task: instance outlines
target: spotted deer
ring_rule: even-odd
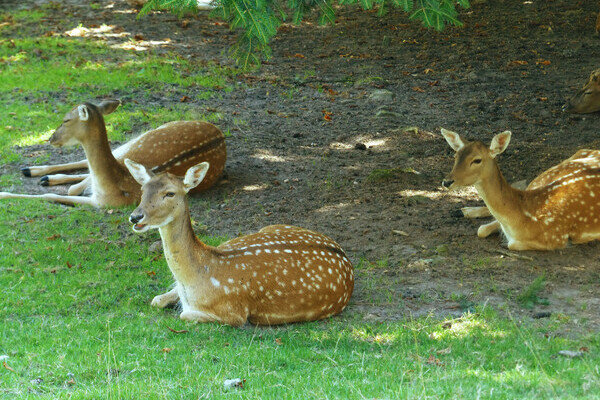
[[[574,113],[591,113],[600,111],[600,69],[595,69],[590,75],[585,85],[570,98],[562,107],[563,111]]]
[[[125,158],[134,160],[157,172],[166,171],[183,177],[188,168],[202,161],[209,161],[214,167],[195,191],[202,191],[212,186],[219,178],[223,171],[226,159],[226,149],[223,133],[211,123],[196,121],[178,121],[170,122],[147,132],[132,140],[112,152],[109,144],[103,115],[112,113],[121,103],[117,100],[106,100],[97,105],[90,103],[84,103],[74,108],[66,114],[60,127],[54,132],[48,141],[55,146],[81,144],[86,154],[86,160],[73,163],[54,166],[25,168],[23,172],[29,177],[62,169],[89,167],[90,175],[62,175],[45,177],[46,184],[66,183],[81,180],[78,184],[71,186],[67,196],[50,193],[39,195],[31,195],[0,192],[0,198],[39,198],[70,205],[83,204],[99,207],[121,206],[138,203],[141,193],[141,188],[123,164]],[[91,197],[78,196],[87,187],[91,187]]]
[[[248,322],[259,325],[269,325],[318,320],[340,313],[348,303],[353,290],[353,269],[351,263],[339,245],[325,235],[295,226],[279,225],[268,226],[255,233],[233,239],[215,247],[204,244],[195,235],[192,228],[186,193],[201,183],[210,165],[205,162],[189,169],[182,180],[169,173],[154,175],[143,166],[128,159],[125,163],[142,188],[142,201],[129,217],[135,232],[144,232],[150,229],[159,229],[166,260],[176,282],[174,289],[153,299],[151,305],[162,308],[179,300],[182,306],[181,319],[199,322],[218,322],[238,327]]]
[[[600,238],[600,150],[579,150],[571,157],[544,172],[533,181],[526,190],[520,190],[510,186],[503,176],[495,158],[507,149],[512,133],[506,131],[495,136],[489,148],[479,141],[467,142],[456,133],[442,129],[442,134],[450,146],[456,151],[454,167],[443,182],[443,186],[450,189],[473,185],[483,199],[490,213],[497,220],[488,225],[498,225],[508,240],[508,248],[512,250],[550,250],[565,247],[569,241],[580,244]]]

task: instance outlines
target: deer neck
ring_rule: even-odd
[[[107,138],[106,129],[102,123],[102,126],[94,130],[94,132],[86,137],[82,144],[89,166],[92,177],[101,187],[105,188],[118,187],[117,183],[121,181],[124,176],[129,176],[125,169],[114,157]]]
[[[178,215],[174,216],[170,222],[160,227],[159,230],[162,240],[165,257],[170,268],[176,280],[182,285],[187,286],[191,284],[197,285],[202,281],[202,276],[210,273],[211,269],[210,264],[211,256],[210,247],[201,242],[196,236],[193,230],[191,223],[190,214],[186,198],[185,210]]]
[[[496,162],[495,161],[485,179],[481,179],[474,185],[479,194],[494,217],[500,222],[503,227],[511,227],[521,223],[526,219],[524,213],[523,208],[525,201],[524,192],[514,188],[508,183],[502,174]]]

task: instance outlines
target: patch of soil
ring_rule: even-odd
[[[396,10],[381,18],[355,8],[339,8],[335,27],[317,27],[314,21],[297,26],[283,25],[272,44],[273,58],[257,72],[236,76],[231,82],[236,90],[216,93],[210,100],[196,100],[192,89],[189,102],[200,110],[216,110],[224,116],[217,125],[233,134],[227,139],[229,157],[223,182],[192,202],[192,211],[213,234],[233,236],[255,231],[268,224],[289,223],[320,231],[336,239],[358,267],[355,293],[344,317],[384,320],[424,314],[457,315],[479,304],[507,310],[520,319],[551,314],[564,320],[562,331],[585,332],[600,328],[600,245],[594,242],[551,252],[509,252],[502,237],[476,238],[477,227],[483,222],[461,218],[459,208],[483,204],[473,189],[446,193],[439,184],[452,167],[454,153],[439,134],[440,126],[488,143],[493,135],[507,129],[513,131],[512,143],[498,161],[508,181],[528,180],[582,148],[600,148],[599,115],[569,115],[561,112],[561,105],[597,66],[600,40],[593,34],[597,3],[576,1],[515,2],[478,1],[471,10],[460,12],[464,28],[450,27],[441,32],[426,30]],[[60,32],[82,25],[114,25],[131,34],[122,41],[136,37],[145,41],[170,39],[169,43],[153,50],[169,52],[202,63],[232,64],[223,54],[236,37],[223,24],[204,15],[185,18],[185,23],[171,15],[158,13],[137,20],[123,1],[95,1],[92,9],[89,2],[70,2],[54,12],[68,14],[73,26],[54,26],[51,17],[40,30]],[[541,274],[548,282],[539,296],[548,301],[524,310],[515,299]],[[144,89],[132,88],[131,92],[113,94],[126,102],[178,104],[182,93],[135,96]],[[51,161],[81,157],[80,150],[59,152],[46,146],[35,146],[18,152],[49,152]],[[28,193],[46,191],[25,178]],[[12,171],[16,165],[4,165],[1,172]]]

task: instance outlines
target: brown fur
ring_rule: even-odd
[[[592,150],[581,150],[568,159],[544,172],[533,181],[525,191],[515,189],[508,184],[502,174],[494,157],[506,148],[511,134],[506,132],[495,137],[505,141],[495,146],[494,141],[489,148],[480,142],[465,142],[456,134],[445,130],[444,135],[446,139],[457,152],[455,164],[444,185],[451,188],[461,186],[474,185],[491,213],[495,217],[508,240],[508,247],[513,250],[549,250],[564,247],[570,240],[575,243],[582,243],[600,238],[600,222],[597,214],[600,209],[600,151]]]
[[[166,259],[178,286],[174,290],[154,298],[152,305],[163,307],[179,299],[182,303],[181,319],[202,322],[218,322],[238,326],[248,321],[253,324],[268,325],[317,320],[340,313],[348,303],[353,290],[353,266],[339,245],[325,235],[294,226],[277,225],[269,226],[256,233],[236,238],[215,247],[204,244],[193,233],[185,194],[191,187],[185,187],[184,183],[190,180],[187,175],[183,183],[171,174],[163,174],[150,177],[139,165],[126,162],[137,181],[143,183],[141,204],[130,216],[136,231],[141,232],[153,228],[158,228],[162,238]]]

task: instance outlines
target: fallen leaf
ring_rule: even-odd
[[[281,339],[280,338],[276,338],[275,341],[276,344],[279,345],[283,345],[283,343]]]
[[[134,39],[137,41],[143,41],[145,39],[143,35],[138,33],[134,35]]]
[[[411,90],[418,92],[423,93],[426,91],[420,87],[416,86],[411,88],[413,89]]]
[[[519,60],[513,60],[508,63],[508,66],[519,66],[528,65],[528,63],[527,61]]]
[[[430,355],[427,360],[426,362],[429,364],[438,366],[442,366],[443,364],[440,360],[433,355]]]
[[[298,58],[305,58],[305,56],[303,54],[297,53],[293,55],[295,56],[293,57]]]
[[[430,68],[426,68],[424,71],[424,74],[434,73],[435,72],[434,70]]]
[[[74,385],[75,383],[74,379],[73,378],[68,381],[67,382],[68,385]]]
[[[164,353],[169,353],[174,349],[166,347],[164,348],[163,348],[160,350]]]
[[[175,333],[179,334],[183,333],[187,333],[190,331],[186,330],[176,330],[166,325],[165,326],[166,328],[172,332]]]
[[[3,364],[4,368],[10,371],[15,372],[14,369],[7,365],[6,361],[3,361]]]
[[[552,61],[546,60],[541,59],[536,61],[536,64],[541,65],[550,65]]]
[[[71,263],[67,261],[66,264],[69,269],[73,267],[72,266]]]
[[[185,95],[181,97],[180,102],[188,102],[192,99],[189,96]]]
[[[152,277],[156,276],[156,272],[154,271],[146,271],[146,275],[150,277]]]
[[[55,240],[61,237],[59,234],[55,234],[51,236],[46,238],[46,240],[50,241]]]

